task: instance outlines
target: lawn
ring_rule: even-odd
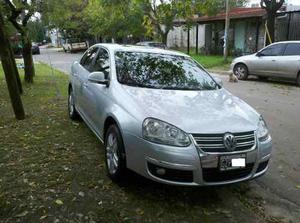
[[[192,57],[201,64],[207,69],[219,70],[223,70],[228,71],[230,68],[230,64],[233,58],[231,57],[228,58],[228,62],[224,62],[224,60],[223,56],[215,55],[199,55],[191,54]]]
[[[13,115],[2,70],[0,70],[0,222],[95,222],[216,222],[241,222],[249,210],[238,199],[232,200],[243,187],[199,188],[173,187],[152,182],[133,174],[129,175],[127,181],[119,185],[112,183],[106,175],[105,168],[103,146],[86,126],[83,122],[73,122],[68,118],[67,109],[67,89],[68,79],[67,75],[57,71],[52,72],[48,65],[40,64],[36,66],[35,84],[31,86],[24,85],[23,102],[27,116],[24,121],[16,121]]]
[[[191,48],[190,52],[190,56],[200,63],[204,68],[214,70],[228,71],[230,68],[230,63],[232,62],[233,58],[234,57],[228,57],[228,61],[226,62],[224,62],[224,57],[221,55],[207,55],[199,54],[197,55],[195,51],[195,48]],[[186,49],[173,49],[183,53],[187,53]]]

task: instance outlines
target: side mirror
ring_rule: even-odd
[[[223,82],[220,78],[216,77],[214,77],[215,82],[216,81],[219,86],[223,87]]]
[[[93,72],[91,73],[90,73],[88,77],[88,81],[93,82],[91,83],[103,84],[108,86],[109,82],[108,79],[105,79],[105,74],[102,72]]]
[[[263,56],[263,53],[259,52],[257,52],[256,56],[259,57]]]

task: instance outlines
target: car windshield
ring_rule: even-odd
[[[214,90],[219,88],[218,84],[211,77],[200,65],[187,57],[182,56],[162,54],[142,52],[127,52],[119,51],[115,53],[116,68],[118,81],[122,84],[139,87],[162,89],[191,90]]]

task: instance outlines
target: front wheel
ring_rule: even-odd
[[[118,182],[123,178],[126,171],[126,167],[125,152],[122,137],[120,131],[116,125],[111,125],[108,129],[106,133],[105,142],[105,151],[106,165],[108,176],[114,181]]]
[[[236,77],[240,80],[246,80],[248,76],[248,69],[246,65],[240,63],[240,64],[235,65],[234,69],[233,70],[234,73]]]

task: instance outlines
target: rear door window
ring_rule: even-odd
[[[286,56],[292,56],[296,55],[300,56],[300,43],[289,43],[286,48],[284,54]]]
[[[285,48],[285,44],[275,44],[277,45],[273,45],[268,47],[260,52],[261,56],[280,56],[282,55]]]

